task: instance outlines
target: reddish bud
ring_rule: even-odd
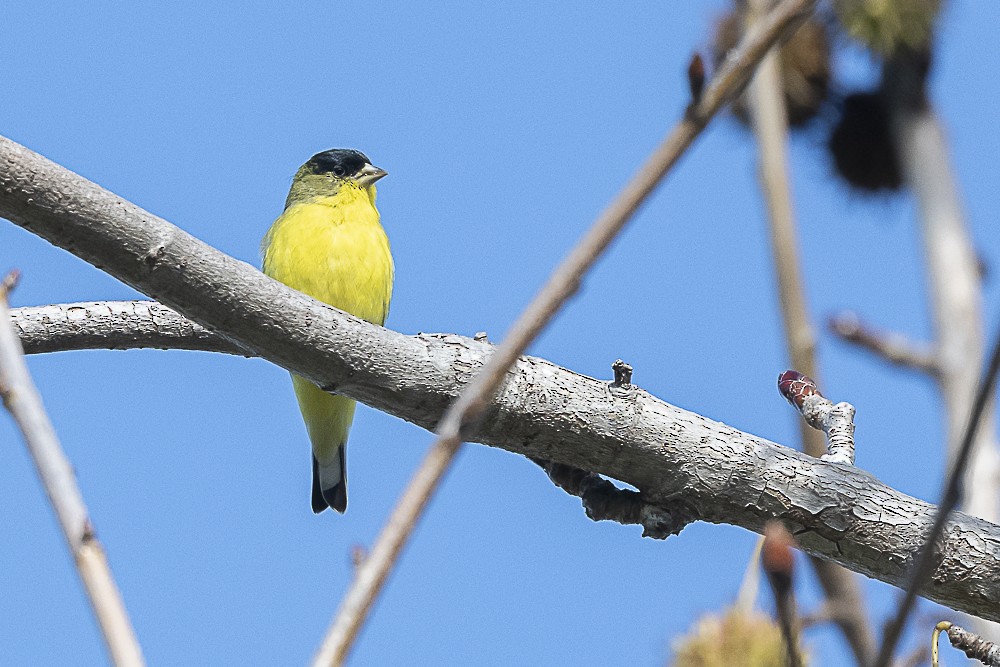
[[[787,370],[778,376],[778,388],[780,393],[792,404],[796,407],[801,410],[805,399],[809,396],[814,395],[820,395],[816,383],[810,378],[795,370]]]

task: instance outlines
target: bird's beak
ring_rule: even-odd
[[[365,164],[363,168],[359,171],[355,177],[355,181],[362,186],[366,187],[370,186],[383,177],[387,175],[386,171],[370,164]]]

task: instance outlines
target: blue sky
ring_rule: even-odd
[[[397,282],[388,326],[401,331],[488,332],[497,340],[555,264],[676,120],[686,101],[685,67],[725,3],[582,3],[571,13],[526,2],[487,5],[306,2],[266,9],[233,2],[91,7],[56,1],[7,6],[0,48],[0,131],[241,259],[257,264],[258,241],[281,208],[292,173],[312,153],[331,147],[358,147],[391,174],[380,185],[379,204],[396,259]],[[350,442],[351,506],[347,516],[311,515],[308,448],[286,373],[264,362],[191,352],[133,351],[53,354],[29,362],[71,460],[150,664],[302,664],[313,654],[349,580],[351,545],[370,544],[432,437],[418,428],[369,409],[360,408]],[[698,524],[665,542],[640,539],[638,528],[592,522],[528,460],[471,444],[450,473],[357,645],[353,664],[663,664],[671,641],[699,615],[731,601],[755,538],[740,528]],[[634,382],[665,400],[778,442],[795,444],[797,417],[775,391],[775,377],[787,367],[752,141],[728,118],[710,127],[531,351],[581,373],[606,378],[619,356],[635,366]],[[834,181],[821,127],[792,141],[794,191],[810,310],[816,319],[853,307],[873,322],[925,340],[930,334],[919,234],[910,198],[862,199]],[[101,664],[104,649],[50,509],[16,431],[0,418],[0,499],[8,508],[0,517],[0,640],[8,664]],[[823,334],[819,346],[824,393],[857,406],[858,464],[905,493],[936,500],[942,457],[941,410],[932,383],[861,355]],[[997,262],[996,181],[990,160],[1000,153],[997,69],[993,35],[1000,5],[964,1],[947,6],[931,92],[946,124],[973,234],[986,261]],[[0,268],[24,271],[13,305],[137,297],[131,289],[17,227],[0,221]],[[822,664],[842,664],[845,649],[835,631],[821,627],[807,636]],[[838,72],[843,82],[871,82],[876,77],[865,55],[849,51]],[[891,607],[893,590],[874,581],[865,586],[877,619]],[[800,559],[804,607],[818,602],[813,577]],[[998,312],[996,278],[985,285],[989,330]]]

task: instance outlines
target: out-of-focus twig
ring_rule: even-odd
[[[913,648],[909,654],[895,662],[893,667],[920,667],[925,664],[930,654],[930,652],[925,645],[918,645]]]
[[[792,548],[794,542],[790,533],[780,522],[770,522],[765,526],[763,547],[761,553],[761,562],[774,596],[778,621],[785,644],[786,664],[790,667],[801,667],[802,663],[798,637],[800,625],[797,612],[793,587],[794,563],[794,554]]]
[[[926,262],[930,308],[935,329],[934,343],[939,372],[935,377],[946,409],[947,446],[949,463],[953,465],[968,427],[967,419],[972,410],[977,385],[986,354],[982,300],[978,258],[965,219],[958,182],[951,164],[945,131],[927,94],[928,55],[904,50],[885,61],[879,92],[888,107],[892,137],[907,186],[912,190],[918,209]],[[992,399],[986,405],[960,488],[960,508],[992,523],[1000,522],[1000,451],[996,437],[995,405]],[[967,622],[983,637],[1000,642],[1000,625],[972,617]]]
[[[760,179],[768,210],[772,249],[788,353],[792,367],[815,379],[818,372],[815,356],[815,337],[804,295],[787,162],[787,113],[781,87],[780,69],[777,50],[772,50],[761,63],[750,85],[749,94],[750,115],[760,154]],[[811,558],[811,562],[830,605],[843,611],[835,620],[848,642],[858,664],[867,664],[875,652],[875,640],[866,616],[864,598],[854,575],[833,563]],[[800,433],[803,451],[819,458],[827,449],[823,436],[804,422],[800,422]],[[752,0],[748,19],[751,27],[759,21],[769,4],[769,0]]]
[[[765,538],[761,536],[756,541],[743,576],[734,604],[737,609],[744,613],[750,612],[754,607],[759,589],[760,579],[760,558]]]
[[[961,500],[961,486],[981,422],[983,414],[990,403],[1000,365],[1000,332],[998,332],[989,364],[978,386],[962,440],[947,477],[945,487],[935,515],[935,520],[914,563],[911,575],[905,588],[905,593],[899,604],[894,618],[887,624],[875,663],[876,667],[884,667],[890,664],[897,643],[901,635],[907,619],[914,606],[917,593],[933,572],[938,547],[937,542],[943,531],[948,517]]]
[[[936,351],[929,345],[917,343],[898,333],[879,331],[865,324],[856,313],[846,311],[830,317],[828,321],[829,330],[843,340],[867,350],[888,362],[898,366],[922,371],[936,378],[942,370]]]
[[[365,562],[360,568],[314,660],[315,665],[339,664],[344,661],[375,598],[382,587],[414,525],[467,435],[475,429],[487,404],[513,364],[578,287],[582,278],[716,113],[740,91],[770,46],[789,34],[811,14],[817,0],[783,0],[744,41],[733,56],[717,74],[696,103],[687,108],[683,118],[618,196],[598,218],[519,317],[493,355],[445,414],[437,430],[438,437],[398,503]]]
[[[0,285],[0,396],[22,433],[48,497],[54,509],[114,663],[119,666],[144,665],[141,651],[121,596],[110,571],[104,551],[96,537],[70,463],[63,452],[27,369],[19,339],[12,327],[6,296],[16,280],[11,273]]]

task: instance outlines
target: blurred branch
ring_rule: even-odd
[[[985,354],[978,261],[965,224],[957,183],[952,172],[944,132],[924,93],[926,63],[911,55],[898,57],[886,63],[881,92],[889,102],[894,135],[906,181],[917,199],[922,227],[940,373],[938,379],[947,412],[948,448],[950,460],[955,457],[967,424]],[[996,442],[995,407],[992,400],[985,408],[983,427],[973,445],[973,459],[963,484],[962,508],[994,523],[1000,518],[1000,490],[997,485],[1000,466]]]
[[[917,200],[923,236],[939,373],[936,379],[946,407],[949,460],[954,463],[966,431],[985,354],[979,262],[964,219],[958,184],[952,170],[944,131],[926,95],[926,79],[929,66],[928,55],[904,50],[884,63],[880,92],[889,109],[893,139],[907,184]],[[992,522],[1000,521],[1000,452],[997,447],[994,400],[991,396],[984,407],[981,427],[971,445],[970,460],[960,484],[960,508]],[[978,633],[994,641],[1000,641],[1000,626],[971,620]]]
[[[928,659],[930,652],[925,645],[918,645],[913,648],[909,654],[893,663],[895,667],[920,667],[925,664]]]
[[[829,318],[828,325],[829,330],[843,340],[856,345],[873,353],[889,363],[904,367],[922,371],[934,377],[940,376],[941,366],[936,352],[932,346],[915,343],[902,334],[882,332],[868,326],[854,312],[846,311]]]
[[[935,514],[934,506],[893,490],[859,468],[827,463],[664,402],[634,386],[627,394],[613,393],[607,382],[589,378],[536,357],[522,357],[514,366],[474,437],[476,441],[526,456],[597,472],[637,487],[650,507],[676,508],[680,502],[696,520],[737,525],[759,533],[768,519],[780,519],[792,530],[799,548],[895,586],[905,583],[909,559],[919,549]],[[490,344],[451,334],[402,335],[353,318],[292,293],[275,307],[285,315],[283,332],[288,339],[299,340],[307,331],[316,334],[311,345],[301,344],[297,360],[285,367],[296,372],[311,368],[320,383],[345,388],[349,396],[425,428],[432,428],[474,370],[493,352]],[[1000,621],[1000,609],[992,602],[1000,598],[1000,526],[957,512],[949,518],[942,542],[937,573],[920,594],[952,608]],[[60,324],[50,320],[48,328],[70,348],[79,349],[72,337],[58,332]],[[67,324],[83,340],[95,340],[82,321]],[[275,361],[273,352],[261,349],[262,357]],[[184,319],[166,310],[159,316]],[[16,322],[25,309],[12,313]],[[328,324],[315,324],[330,315]]]
[[[754,608],[759,590],[760,578],[760,558],[765,538],[761,535],[756,541],[747,565],[733,606],[742,613],[750,613]]]
[[[749,87],[749,110],[760,156],[760,182],[767,206],[773,261],[775,267],[787,348],[792,367],[810,377],[817,378],[818,368],[815,357],[815,333],[809,315],[804,294],[787,161],[787,112],[781,86],[781,76],[778,50],[774,47],[761,63]],[[871,660],[875,650],[875,640],[866,615],[866,605],[856,577],[827,561],[810,559],[830,606],[847,611],[837,617],[836,622],[849,644],[858,664],[865,665]],[[823,436],[804,421],[799,421],[799,431],[803,450],[812,456],[819,457],[827,451]],[[771,4],[770,0],[752,0],[748,17],[751,26],[757,22]]]
[[[909,615],[915,604],[917,593],[937,569],[942,547],[937,541],[944,533],[949,514],[958,506],[961,499],[961,484],[971,457],[977,433],[982,427],[982,418],[991,402],[1000,366],[1000,333],[998,333],[989,364],[977,387],[972,407],[959,448],[949,470],[939,506],[936,511],[934,522],[925,536],[907,578],[904,595],[899,604],[894,618],[887,624],[875,664],[879,667],[889,665]]]
[[[27,369],[18,337],[11,325],[6,296],[14,281],[8,278],[0,287],[0,396],[22,433],[48,497],[52,505],[84,586],[114,664],[121,666],[144,665],[142,654],[120,593],[110,571],[104,551],[96,537],[71,464],[63,452]]]
[[[793,538],[780,522],[769,522],[765,527],[761,561],[774,597],[777,617],[785,645],[786,663],[789,667],[801,667],[802,659],[799,644],[800,625],[794,593],[794,569]]]

